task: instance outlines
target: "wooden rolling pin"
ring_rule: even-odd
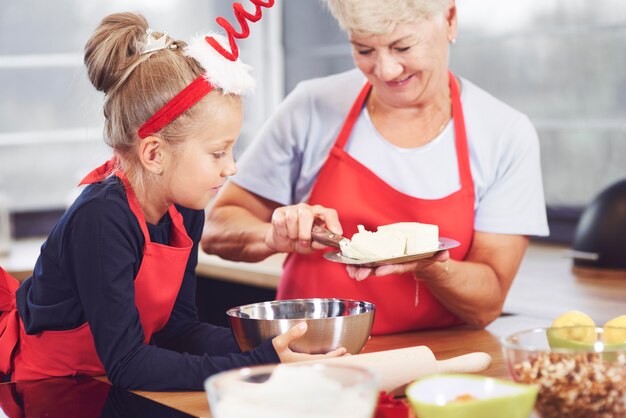
[[[431,350],[425,345],[405,348],[319,360],[317,361],[324,364],[336,364],[367,368],[373,371],[378,376],[380,389],[389,392],[403,387],[414,380],[424,376],[439,373],[470,373],[483,371],[489,367],[492,360],[491,356],[483,352],[475,352],[444,360],[437,360]]]

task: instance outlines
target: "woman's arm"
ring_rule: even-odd
[[[433,295],[441,301],[443,305],[469,324],[484,327],[496,319],[501,313],[504,302],[528,244],[528,238],[523,236],[476,232],[467,258],[463,261],[448,260],[442,270],[442,265],[432,267],[428,273],[417,273],[426,284]]]
[[[280,204],[263,198],[244,189],[230,181],[223,188],[207,210],[207,216],[201,242],[202,249],[209,254],[215,254],[225,259],[250,262],[260,261],[277,252],[265,243],[265,237],[271,226],[269,222],[273,212]]]
[[[336,211],[319,205],[310,206],[304,203],[285,206],[261,197],[233,183],[229,182],[216,198],[207,212],[207,218],[201,243],[203,251],[231,260],[254,262],[262,260],[273,254],[280,252],[289,252],[308,253],[324,247],[317,243],[311,243],[311,230],[314,220],[318,219],[323,221],[329,230],[341,234],[342,230]]]
[[[451,260],[446,252],[432,259],[402,264],[381,266],[375,269],[347,267],[350,276],[361,280],[370,275],[380,276],[397,273],[413,272],[418,280],[423,281],[433,295],[448,309],[466,322],[475,326],[484,327],[496,319],[501,313],[504,302],[528,244],[528,238],[524,236],[489,233],[476,231],[467,258],[463,261]]]

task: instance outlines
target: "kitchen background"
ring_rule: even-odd
[[[457,0],[460,31],[457,42],[451,49],[451,69],[529,115],[538,130],[541,143],[544,183],[554,241],[570,242],[580,212],[603,189],[626,176],[626,0],[530,0],[511,2],[495,0]],[[102,140],[101,96],[88,82],[82,62],[83,46],[102,17],[116,11],[138,11],[145,15],[154,30],[166,30],[175,38],[184,39],[218,27],[214,19],[221,14],[233,22],[231,1],[222,0],[123,0],[94,1],[64,0],[0,0],[0,205],[12,212],[13,236],[46,235],[66,205],[78,194],[77,183],[82,176],[111,155]],[[252,37],[239,43],[242,59],[253,66],[258,83],[256,93],[246,100],[246,122],[235,155],[239,155],[277,104],[301,80],[346,70],[353,66],[346,34],[340,30],[320,0],[277,0],[273,9],[264,9],[264,20],[252,25]],[[239,0],[250,9],[250,2]]]

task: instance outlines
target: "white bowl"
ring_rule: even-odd
[[[378,398],[378,384],[376,376],[370,370],[355,367],[314,363],[293,363],[287,364],[250,367],[223,372],[206,379],[205,385],[212,417],[217,418],[327,418],[331,417],[352,418],[372,418]]]

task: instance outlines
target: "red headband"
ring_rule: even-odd
[[[213,86],[205,79],[204,75],[201,75],[181,91],[142,125],[138,132],[139,137],[143,139],[159,131],[170,123],[184,112],[190,108],[212,90]]]
[[[142,125],[138,132],[139,137],[143,139],[161,130],[184,112],[190,108],[212,90],[215,86],[227,90],[216,77],[206,73],[197,78],[168,102]],[[236,32],[230,23],[221,16],[215,20],[225,29],[228,34],[231,52],[227,51],[213,36],[205,36],[204,41],[211,46],[211,50],[220,54],[229,61],[236,62],[239,56],[235,38],[241,39],[249,36],[250,31],[246,19],[256,23],[262,16],[261,7],[272,7],[275,0],[250,0],[255,6],[255,13],[251,14],[245,11],[240,3],[234,3],[233,7],[235,16],[241,27],[241,33]],[[207,57],[200,58],[190,54],[194,58],[202,64]],[[203,65],[206,70],[210,70],[209,65]]]

